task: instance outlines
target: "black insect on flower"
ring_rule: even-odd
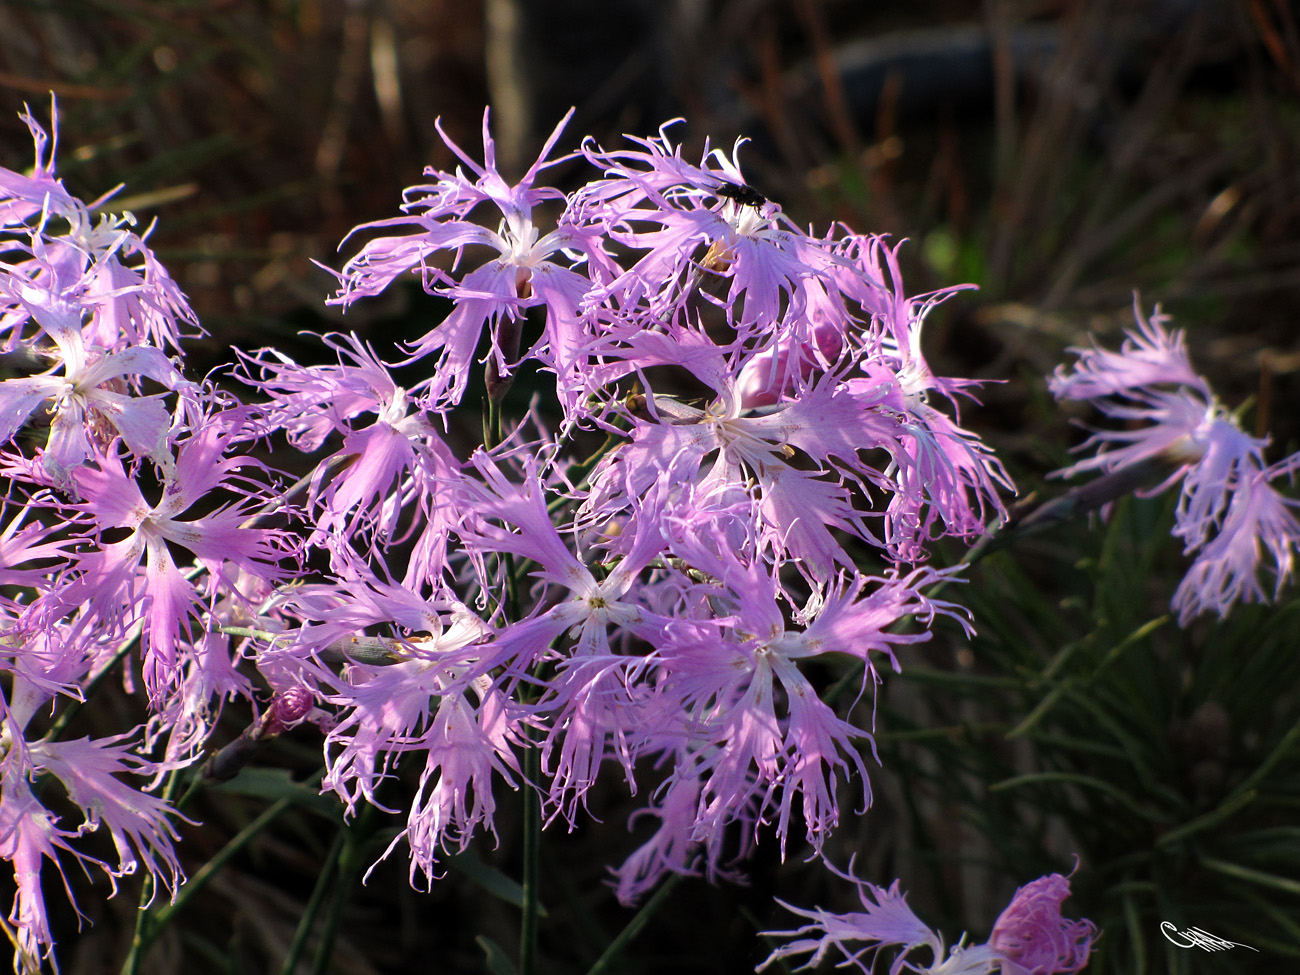
[[[739,205],[752,207],[759,210],[768,203],[768,199],[752,187],[746,184],[738,184],[730,182],[722,182],[715,192],[718,197],[732,200]]]

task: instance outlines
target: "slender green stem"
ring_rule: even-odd
[[[523,733],[526,749],[523,756],[523,862],[523,898],[520,930],[519,975],[533,975],[536,970],[540,909],[541,845],[541,814],[539,790],[541,777],[540,748],[533,740],[531,728],[525,726]],[[513,555],[506,554],[508,612],[511,619],[520,619],[520,603]]]
[[[601,446],[589,457],[582,461],[575,463],[567,469],[566,473],[571,483],[578,489],[588,486],[590,475],[598,463],[617,446],[627,440],[627,436],[620,436],[610,432]],[[566,505],[571,503],[571,498],[566,495],[560,495],[547,502],[548,513],[553,515]]]
[[[157,930],[163,927],[188,904],[189,900],[222,868],[253,839],[292,806],[294,799],[284,797],[274,803],[229,841],[223,848],[198,870],[180,890],[173,902],[161,908],[155,913],[153,929]],[[148,948],[149,937],[144,946]],[[128,971],[124,968],[123,975]]]
[[[1170,468],[1159,460],[1148,460],[1141,463],[1122,468],[1071,488],[1061,495],[1048,501],[1031,505],[1027,502],[1013,508],[1007,520],[978,539],[962,558],[961,565],[972,565],[987,555],[1010,545],[1021,538],[1052,528],[1100,509],[1119,498],[1156,484],[1169,475]]]
[[[339,855],[338,878],[334,896],[317,947],[311,971],[313,975],[324,975],[330,968],[335,940],[341,925],[342,914],[354,882],[361,867],[361,854],[368,839],[374,834],[377,806],[367,805],[361,811],[354,822],[342,829],[342,843]]]
[[[149,922],[150,914],[147,906],[153,895],[153,874],[147,874],[143,879],[141,892],[130,949],[121,969],[121,975],[136,975],[151,935]]]
[[[175,803],[174,807],[177,812],[182,812],[195,795],[200,791],[204,784],[204,778],[202,774],[196,774],[190,780],[187,788],[179,800]]]
[[[524,776],[526,780],[523,791],[523,896],[518,975],[534,975],[536,969],[540,906],[539,884],[540,880],[541,819],[540,798],[534,784],[540,778],[540,754],[537,747],[531,745],[524,754]]]
[[[335,875],[338,870],[345,840],[345,831],[342,827],[337,834],[324,862],[316,883],[287,952],[281,971],[281,975],[294,975],[317,916],[332,885]]]
[[[502,416],[499,402],[489,398],[484,401],[482,435],[484,448],[489,450],[501,443],[503,439],[503,429]]]
[[[541,875],[540,856],[541,810],[538,789],[541,774],[539,749],[525,728],[525,748],[523,756],[523,849],[522,910],[517,975],[536,975],[540,910],[539,884]],[[512,553],[502,555],[506,592],[501,596],[507,618],[514,621],[520,618],[520,603],[516,563]],[[499,399],[494,397],[485,400],[483,420],[483,441],[485,449],[490,450],[504,441],[504,434]]]
[[[334,948],[334,943],[341,923],[342,913],[347,901],[347,893],[350,888],[355,869],[354,861],[356,856],[354,844],[349,833],[344,840],[339,872],[340,877],[312,964],[311,975],[324,975],[329,970]]]
[[[680,874],[673,874],[665,881],[608,947],[587,972],[587,975],[605,975],[609,972],[617,970],[615,966],[623,950],[637,937],[648,922],[669,897],[682,878]]]
[[[143,879],[131,945],[126,959],[121,970],[123,975],[135,975],[145,954],[163,923],[160,919],[164,911],[152,912],[149,907],[156,893],[156,887],[153,874],[146,874]],[[179,789],[182,779],[180,770],[174,770],[168,774],[161,797],[175,806],[175,793]]]
[[[317,469],[305,475],[287,488],[272,500],[260,506],[257,512],[241,524],[241,528],[257,528],[266,526],[294,500],[308,489],[313,481],[319,476],[323,481],[348,468],[359,458],[359,453],[340,456],[334,456],[321,462]]]

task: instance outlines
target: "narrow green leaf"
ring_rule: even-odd
[[[1008,733],[1006,737],[1014,739],[1022,736],[1030,730],[1044,717],[1066,690],[1067,684],[1063,683],[1052,688],[1048,694],[1042,698],[1025,719]]]
[[[1296,895],[1300,895],[1300,880],[1279,876],[1215,858],[1206,857],[1201,860],[1202,865],[1219,873],[1252,883]]]
[[[335,796],[320,793],[316,785],[293,780],[287,770],[261,767],[245,767],[233,779],[213,786],[218,791],[259,798],[274,802],[282,800],[309,809],[337,822],[342,822],[342,805]]]
[[[478,935],[475,939],[476,944],[483,950],[489,975],[516,975],[516,969],[513,962],[507,953],[494,941],[485,935]]]
[[[587,975],[607,975],[612,972],[618,971],[617,962],[623,950],[634,940],[648,922],[670,897],[673,891],[683,878],[681,874],[672,874],[660,886],[609,946],[605,952],[589,969]]]
[[[1193,834],[1212,827],[1229,818],[1254,801],[1258,793],[1252,790],[1243,794],[1232,796],[1215,809],[1161,835],[1156,842],[1157,847],[1164,847],[1180,841]]]
[[[1249,898],[1250,905],[1261,914],[1277,925],[1283,933],[1283,938],[1266,940],[1262,937],[1257,937],[1258,945],[1255,941],[1248,942],[1253,947],[1265,949],[1294,957],[1300,956],[1300,924],[1295,917],[1277,906],[1271,897]]]
[[[992,784],[988,790],[992,792],[998,792],[1035,784],[1046,784],[1056,782],[1073,784],[1100,791],[1113,798],[1141,818],[1158,822],[1164,818],[1162,813],[1145,808],[1136,801],[1109,783],[1096,777],[1076,773],[1058,772],[1024,774]]]
[[[1253,772],[1234,789],[1234,796],[1253,790],[1264,778],[1300,741],[1300,721],[1297,721],[1288,731],[1279,742],[1275,749],[1259,764]]]
[[[1137,906],[1137,897],[1128,894],[1124,898],[1124,914],[1132,945],[1133,959],[1132,972],[1143,972],[1147,971],[1146,960],[1147,953],[1145,939],[1140,919],[1140,912]]]
[[[468,849],[447,858],[445,862],[447,866],[461,874],[501,900],[513,906],[523,908],[523,888],[519,883],[497,868],[484,863],[473,849]],[[545,917],[547,912],[543,906],[539,905],[539,915]]]

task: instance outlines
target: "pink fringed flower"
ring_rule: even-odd
[[[1269,597],[1259,580],[1259,569],[1269,561],[1275,577],[1274,599],[1293,573],[1295,555],[1300,549],[1300,523],[1293,512],[1300,502],[1282,496],[1270,483],[1300,470],[1300,452],[1269,466],[1264,459],[1268,441],[1245,434],[1238,422],[1214,397],[1206,381],[1192,370],[1181,332],[1165,330],[1166,317],[1157,310],[1146,320],[1135,305],[1139,329],[1127,334],[1119,354],[1096,347],[1075,350],[1079,358],[1071,370],[1059,367],[1049,386],[1058,399],[1087,399],[1122,428],[1096,430],[1079,450],[1094,450],[1094,454],[1057,473],[1064,477],[1095,470],[1106,474],[1158,463],[1170,472],[1163,485],[1181,484],[1173,534],[1195,560],[1172,601],[1183,626],[1205,610],[1225,616],[1238,601],[1263,602]]]
[[[852,876],[852,863],[848,874],[831,867],[832,872],[856,885],[864,911],[836,915],[819,908],[808,910],[777,902],[811,922],[795,930],[763,932],[770,937],[795,939],[777,948],[757,969],[761,972],[777,960],[794,955],[813,955],[800,970],[814,967],[833,950],[844,958],[839,967],[855,966],[864,973],[872,973],[876,956],[883,948],[901,948],[887,971],[894,975],[906,970],[927,975],[979,975],[999,970],[1005,975],[1063,975],[1080,971],[1088,961],[1098,928],[1089,920],[1072,921],[1061,917],[1060,906],[1070,894],[1068,879],[1058,873],[1042,877],[1019,889],[995,924],[989,943],[967,946],[961,942],[946,951],[942,936],[925,925],[908,906],[896,879],[888,890]],[[912,955],[918,949],[927,949],[930,956],[928,965]]]
[[[1078,972],[1086,965],[1097,933],[1097,927],[1088,919],[1070,920],[1061,915],[1061,906],[1071,893],[1068,878],[1056,873],[1037,879],[1018,889],[1011,902],[995,922],[989,943],[1001,957],[1003,975],[1053,975]]]
[[[437,182],[407,189],[404,216],[363,225],[356,230],[396,227],[412,228],[410,235],[373,238],[338,274],[342,289],[331,303],[347,306],[359,298],[378,294],[405,272],[419,272],[426,291],[450,297],[456,305],[443,321],[412,345],[414,360],[439,351],[438,363],[426,385],[432,403],[454,406],[463,396],[483,329],[489,327],[492,341],[490,357],[501,377],[514,369],[520,317],[531,307],[545,308],[546,320],[542,337],[525,355],[537,359],[557,373],[562,399],[568,408],[576,408],[583,384],[580,368],[586,336],[577,309],[591,285],[588,274],[608,276],[612,267],[596,232],[566,222],[547,232],[534,223],[534,207],[564,197],[558,189],[533,186],[540,173],[560,160],[545,161],[573,112],[554,129],[539,157],[517,184],[509,185],[498,172],[486,111],[483,120],[484,163],[479,165],[436,126],[445,143],[474,175],[426,170]],[[495,255],[459,275],[462,256],[469,248]],[[570,267],[564,252],[582,256],[584,272]],[[440,251],[454,267],[449,273],[436,265]]]

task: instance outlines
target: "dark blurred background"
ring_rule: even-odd
[[[353,224],[395,215],[401,188],[419,181],[422,167],[457,164],[434,130],[435,120],[475,156],[484,105],[491,104],[503,170],[519,174],[569,106],[578,111],[559,147],[572,149],[585,134],[612,148],[621,133],[652,135],[671,116],[688,120],[673,131],[690,146],[752,138],[740,157],[750,180],[802,225],[842,220],[854,229],[906,237],[912,291],[972,281],[982,292],[961,302],[959,334],[933,335],[934,355],[954,354],[964,373],[1003,377],[1020,365],[1039,372],[1058,361],[1060,344],[1090,325],[1109,330],[1127,321],[1134,290],[1209,337],[1198,350],[1203,369],[1222,372],[1232,394],[1295,392],[1294,316],[1300,279],[1300,72],[1295,5],[1284,0],[916,0],[906,4],[811,0],[545,0],[208,1],[4,0],[0,4],[0,89],[10,105],[0,116],[0,157],[8,166],[28,166],[31,151],[16,112],[25,101],[42,117],[54,90],[63,120],[62,174],[87,199],[125,182],[121,203],[157,225],[152,240],[214,333],[239,341],[290,315],[317,316],[330,280],[309,261],[341,262],[334,249]],[[356,309],[352,328],[392,310]],[[590,178],[576,166],[555,173],[560,182]]]
[[[344,319],[321,304],[334,282],[312,260],[340,267],[339,243],[354,224],[396,215],[402,188],[421,181],[422,167],[455,168],[434,121],[478,159],[483,108],[490,104],[503,172],[518,176],[568,107],[578,110],[558,149],[571,150],[585,134],[612,148],[622,134],[651,135],[670,117],[696,159],[706,136],[726,150],[740,134],[752,139],[739,156],[749,181],[799,223],[823,232],[832,221],[912,240],[903,251],[910,293],[968,281],[980,286],[939,308],[926,342],[942,373],[1001,380],[964,419],[991,439],[1020,479],[1060,465],[1073,430],[1044,396],[1043,378],[1090,329],[1115,343],[1137,292],[1189,330],[1194,360],[1230,404],[1251,403],[1250,422],[1290,450],[1300,441],[1300,342],[1300,17],[1292,0],[920,0],[903,4],[820,0],[388,0],[206,0],[0,0],[0,163],[19,170],[31,164],[30,140],[17,115],[24,102],[45,121],[52,90],[60,103],[60,175],[86,200],[124,182],[117,206],[158,224],[150,239],[211,334],[194,347],[198,373],[229,358],[229,345],[277,344],[298,356],[300,329],[352,328],[377,341],[427,330],[429,309],[414,287],[353,308]],[[486,971],[472,937],[481,930],[509,943],[513,912],[457,872],[427,896],[409,892],[403,862],[392,863],[351,902],[332,971]],[[313,880],[310,817],[212,884],[203,915],[150,960],[157,970],[269,971]],[[736,892],[685,883],[667,921],[639,944],[619,971],[746,972],[764,953],[752,931],[792,921],[772,912],[773,891],[804,905],[768,852],[756,863],[753,886]],[[608,807],[605,827],[554,836],[554,899],[585,920],[548,943],[555,972],[575,971],[628,916],[610,905],[600,874],[630,850],[618,805]],[[936,920],[984,931],[1013,890],[1079,847],[1079,836],[1049,825],[1033,837],[1045,856],[1015,872],[983,848],[981,871],[942,871],[912,902]],[[838,863],[855,851],[880,883],[940,853],[906,855],[892,844],[918,841],[889,814],[891,787],[881,787],[883,810],[845,828]],[[129,926],[105,917],[68,943],[67,971],[109,971]],[[258,811],[257,801],[228,798],[200,809],[192,863]],[[283,743],[282,763],[310,769],[317,744],[307,736]],[[1175,752],[1206,703],[1188,699],[1168,733]],[[1114,888],[1101,887],[1079,908],[1129,910]],[[508,870],[516,843],[505,811],[500,849],[483,853]],[[913,815],[934,824],[955,813],[952,794]],[[552,171],[567,190],[592,174],[574,165]],[[129,889],[111,909],[124,922],[135,908]],[[1149,970],[1131,951],[1108,970]],[[784,875],[812,876],[793,856]],[[895,787],[896,809],[917,805]]]

